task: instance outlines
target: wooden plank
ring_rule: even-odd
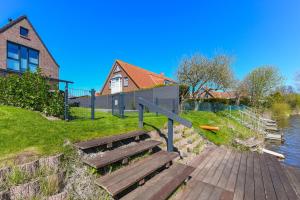
[[[244,199],[247,200],[254,200],[254,176],[253,157],[253,153],[248,153],[247,160],[246,178],[245,185]]]
[[[270,158],[273,163],[273,165],[275,168],[283,186],[285,190],[288,197],[288,199],[297,199],[297,196],[290,183],[286,175],[284,170],[277,159],[274,157],[270,157]]]
[[[226,190],[231,191],[229,192],[234,192],[235,187],[238,175],[239,168],[240,164],[241,157],[241,153],[236,152],[235,160],[234,161],[230,175],[228,181],[227,180]]]
[[[105,137],[97,139],[90,140],[82,142],[77,143],[73,144],[78,148],[84,150],[109,144],[111,143],[120,141],[136,137],[141,136],[147,134],[147,132],[145,131],[134,131],[132,132],[118,135],[114,136]]]
[[[241,159],[238,174],[237,180],[235,188],[234,198],[232,199],[237,200],[242,200],[244,197],[246,173],[247,161],[247,154],[243,153],[241,156]]]
[[[232,169],[235,158],[236,152],[234,151],[232,151],[229,157],[225,167],[217,184],[218,187],[225,188],[228,180],[230,176],[230,173]]]
[[[138,143],[134,145],[128,146],[124,148],[120,148],[110,151],[109,151],[102,155],[96,156],[97,157],[91,159],[83,160],[83,162],[93,167],[98,169],[100,168],[119,161],[145,151],[151,149],[160,144],[161,144],[161,142],[153,140],[149,140],[147,141],[143,141]]]
[[[205,183],[192,178],[187,184],[184,189],[177,194],[172,200],[197,200],[202,191],[205,187]]]
[[[198,198],[198,200],[205,200],[209,199],[215,187],[213,185],[209,184],[205,184],[205,186]]]
[[[262,176],[260,164],[259,156],[256,152],[254,155],[254,183],[255,189],[254,187],[255,195],[255,199],[263,200],[267,198],[265,198],[264,186]]]
[[[276,195],[278,200],[284,200],[288,199],[288,198],[283,186],[275,168],[273,165],[272,161],[270,160],[270,156],[264,154],[263,157],[266,160],[267,164],[270,174],[274,188]]]
[[[266,161],[262,155],[259,156],[260,164],[260,165],[262,176],[264,186],[265,194],[266,199],[271,200],[275,200],[277,199],[276,194],[274,189],[273,184],[269,170],[268,166],[267,165]]]
[[[287,176],[290,182],[294,189],[294,190],[298,196],[299,200],[300,198],[300,169],[285,165],[284,168],[287,174]]]
[[[214,177],[215,173],[223,159],[224,158],[227,151],[223,149],[222,148],[220,153],[216,158],[216,160],[205,175],[204,179],[203,177],[203,182],[210,183],[213,179],[213,175]]]
[[[145,184],[122,198],[120,199],[123,200],[164,200],[168,198],[176,189],[191,173],[195,168],[185,165],[177,163],[174,163],[170,168],[165,170],[161,173],[157,175]]]
[[[220,153],[220,149],[216,149],[216,151],[214,151],[214,152],[211,156],[211,158],[209,158],[206,164],[202,167],[201,171],[200,171],[196,174],[192,174],[192,176],[196,178],[198,180],[203,181],[203,180],[210,169],[212,167],[218,156],[216,156]]]
[[[205,148],[203,152],[200,152],[202,153],[198,155],[193,159],[192,160],[188,165],[196,168],[201,165],[202,162],[212,154],[216,148],[212,148],[212,147],[210,148]]]
[[[227,150],[224,158],[220,164],[215,172],[213,177],[212,178],[209,182],[209,183],[213,185],[217,185],[217,184],[219,181],[224,169],[231,154],[231,150],[229,150],[231,149]]]
[[[165,151],[161,151],[146,158],[126,167],[116,171],[112,173],[102,177],[96,180],[96,184],[107,190],[112,196],[115,196],[126,189],[142,180],[146,177],[151,174],[158,169],[162,167],[171,161],[179,155],[176,153],[170,153]]]

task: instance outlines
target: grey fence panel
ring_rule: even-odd
[[[179,103],[179,91],[178,86],[164,86],[166,87],[161,87],[149,89],[123,93],[125,108],[125,110],[137,110],[138,106],[137,104],[137,100],[140,96],[141,97],[155,104],[156,102],[160,103],[157,105],[159,105],[170,111],[174,111],[174,109],[177,114],[178,113]],[[112,107],[112,96],[111,94],[109,95],[97,96],[95,99],[95,107],[99,109],[111,109]],[[79,99],[80,103],[83,103],[84,99]]]
[[[96,96],[95,99],[95,107],[98,108],[108,108],[109,106],[109,101],[111,101],[111,97],[110,99],[108,95],[105,96]]]
[[[91,97],[89,96],[86,96],[82,97],[73,97],[69,98],[69,105],[77,107],[84,107],[89,108],[91,105]]]
[[[135,98],[135,93],[133,92],[129,93],[124,93],[124,97],[125,109],[128,110],[136,110],[137,108],[135,102],[136,102],[134,96]]]

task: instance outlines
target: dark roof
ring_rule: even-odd
[[[2,33],[16,24],[25,19],[26,19],[32,28],[43,45],[48,53],[49,53],[50,57],[54,60],[55,64],[59,67],[58,63],[56,61],[41,38],[38,33],[35,29],[34,27],[26,15],[23,15],[21,16],[16,19],[11,21],[7,24],[1,28],[0,29],[0,33]]]

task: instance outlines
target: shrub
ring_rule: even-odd
[[[64,95],[58,91],[53,92],[49,89],[51,89],[50,83],[41,75],[40,71],[33,73],[28,71],[21,75],[11,74],[6,77],[0,77],[0,104],[24,108],[27,109],[42,112],[48,115],[59,117],[62,117],[64,112]]]
[[[284,103],[274,103],[271,108],[272,112],[274,117],[279,118],[284,118],[290,115],[291,111],[291,109],[289,105],[290,104]]]

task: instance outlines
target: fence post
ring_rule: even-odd
[[[93,89],[89,92],[91,92],[91,119],[94,120],[95,118],[95,90]]]
[[[67,120],[68,120],[68,84],[66,81],[65,85],[65,89],[64,98],[65,96],[64,101],[64,119]]]
[[[144,106],[142,104],[138,104],[139,116],[139,128],[143,128],[143,114]]]
[[[168,135],[167,148],[168,152],[173,152],[173,121],[172,119],[168,119]]]
[[[155,101],[155,105],[159,106],[158,105],[158,98],[156,96]],[[158,116],[158,112],[156,112],[156,116]]]

